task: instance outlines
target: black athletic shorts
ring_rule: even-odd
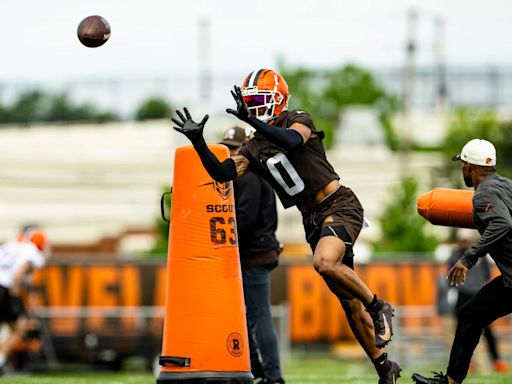
[[[328,236],[335,236],[343,240],[346,245],[346,251],[342,263],[353,269],[353,246],[362,228],[364,211],[358,199],[351,189],[340,185],[339,189],[327,197],[309,212],[303,212],[303,223],[307,242],[309,243],[313,253],[321,237]]]
[[[17,297],[14,297],[10,294],[8,289],[0,285],[0,322],[12,322],[17,320],[20,315],[25,314],[25,308],[21,299]]]

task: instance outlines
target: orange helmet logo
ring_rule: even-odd
[[[250,113],[261,121],[267,122],[276,118],[283,111],[287,109],[289,99],[289,95],[287,83],[281,75],[273,70],[265,69],[260,69],[252,72],[244,79],[241,89],[244,100],[248,106]]]

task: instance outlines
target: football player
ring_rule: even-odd
[[[480,340],[483,329],[499,318],[512,313],[512,303],[510,299],[512,291],[512,216],[512,179],[500,176],[496,171],[497,156],[495,146],[490,141],[479,139],[472,139],[464,145],[460,153],[453,155],[452,160],[461,162],[461,172],[466,187],[473,187],[475,191],[472,201],[472,212],[473,222],[480,235],[479,240],[466,249],[460,258],[450,269],[446,277],[451,286],[459,287],[465,283],[469,270],[483,257],[489,254],[498,267],[500,274],[478,290],[457,312],[457,326],[451,348],[446,374],[433,372],[434,377],[426,377],[418,373],[413,373],[413,382],[420,384],[460,384],[465,380],[468,374],[472,356]]]
[[[289,95],[287,84],[282,76],[273,70],[260,69],[252,72],[244,79],[241,87],[235,86],[231,93],[236,103],[236,109],[225,110],[256,129],[254,136],[242,146],[238,154],[220,162],[208,148],[203,138],[203,131],[208,115],[198,123],[193,121],[188,110],[176,111],[179,119],[173,118],[174,129],[186,135],[192,143],[206,169],[213,179],[222,182],[235,179],[250,170],[264,178],[272,185],[285,208],[296,206],[302,215],[306,238],[312,249],[314,267],[341,303],[356,338],[373,363],[379,375],[379,384],[394,384],[400,375],[400,367],[381,350],[391,341],[393,309],[390,304],[376,297],[354,271],[353,258],[353,246],[363,225],[363,209],[355,194],[347,187],[340,183],[340,178],[327,159],[323,143],[324,133],[316,129],[310,115],[304,110],[287,110]]]
[[[17,238],[0,246],[0,325],[4,323],[10,327],[10,334],[0,344],[0,374],[3,373],[3,369],[10,355],[25,333],[28,323],[27,314],[21,296],[23,285],[29,281],[33,272],[44,265],[48,251],[48,239],[46,235],[41,229],[32,226],[24,229]]]

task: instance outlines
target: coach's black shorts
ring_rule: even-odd
[[[346,251],[343,259],[343,263],[353,269],[353,246],[362,228],[364,211],[359,201],[354,193],[348,187],[340,186],[339,189],[320,202],[315,208],[308,212],[303,212],[303,223],[307,241],[314,252],[317,245],[321,237],[332,235],[338,237],[344,241],[346,245]]]
[[[10,294],[8,289],[0,285],[0,322],[12,322],[17,320],[19,316],[25,313],[25,308],[21,299],[17,297],[14,297]]]

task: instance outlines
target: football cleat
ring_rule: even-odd
[[[448,378],[448,376],[443,374],[442,372],[436,373],[438,372],[431,372],[434,374],[434,378],[428,378],[421,375],[417,373],[413,373],[412,378],[413,381],[418,384],[447,384],[449,383]]]
[[[264,384],[285,384],[285,383],[284,379],[280,378],[273,380],[269,379],[265,379]]]
[[[389,362],[391,362],[391,366],[389,370],[385,375],[380,377],[379,380],[378,384],[395,384],[397,380],[400,376],[401,369],[398,364],[392,361]]]
[[[374,324],[375,336],[375,341],[376,347],[380,349],[385,347],[391,340],[391,336],[393,335],[392,326],[392,317],[394,317],[394,310],[392,306],[388,303],[379,299],[376,306],[378,309],[374,310],[366,309],[370,315],[372,319]]]

